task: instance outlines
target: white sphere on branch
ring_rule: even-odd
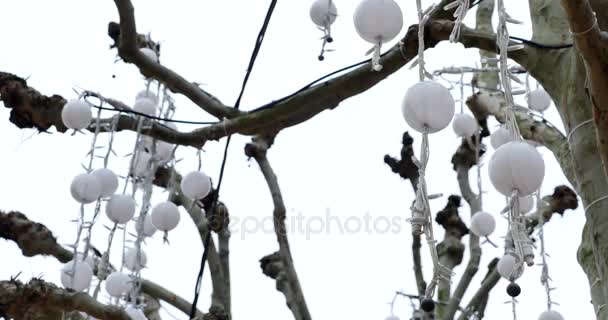
[[[151,215],[146,215],[144,219],[144,225],[143,232],[146,237],[150,237],[154,235],[157,230],[157,229],[152,222],[152,218]]]
[[[142,114],[143,114],[154,117],[157,113],[157,103],[153,100],[149,98],[140,98],[135,101],[134,107],[133,105],[133,110]]]
[[[531,211],[534,207],[534,197],[533,195],[529,195],[524,197],[519,197],[519,209],[520,213],[527,213]]]
[[[135,208],[136,204],[134,199],[128,195],[118,194],[114,194],[109,200],[106,205],[106,214],[111,221],[118,224],[125,224],[133,218],[135,212]]]
[[[139,249],[139,260],[138,257],[138,253],[136,248],[129,248],[125,254],[125,267],[132,271],[138,271],[145,267],[147,263],[147,257],[143,249]]]
[[[148,320],[144,313],[141,309],[136,308],[130,305],[125,308],[125,311],[129,317],[133,320]]]
[[[178,207],[172,202],[166,201],[158,204],[152,209],[151,216],[151,221],[154,226],[159,230],[167,232],[175,228],[178,224],[180,220],[180,215]]]
[[[158,62],[158,57],[157,53],[153,50],[149,48],[141,48],[140,51],[149,59],[155,61],[153,62]]]
[[[135,101],[136,101],[142,98],[146,98],[152,100],[156,104],[158,103],[158,99],[156,94],[152,91],[148,90],[142,90],[136,94],[136,98]]]
[[[472,116],[464,113],[460,113],[455,115],[452,123],[452,127],[457,136],[466,138],[474,135],[479,131],[479,126],[476,119]]]
[[[89,104],[82,100],[69,100],[64,106],[62,110],[61,117],[63,123],[67,128],[72,129],[78,130],[86,128],[91,122],[92,118],[92,113]]]
[[[544,89],[540,88],[530,92],[528,96],[529,107],[533,110],[540,112],[544,112],[550,107],[552,100],[549,94],[544,90]]]
[[[428,133],[434,133],[443,129],[448,126],[454,115],[455,109],[455,103],[453,98],[448,89],[436,82],[432,81],[417,82],[407,90],[402,106],[403,115],[408,125],[415,130],[419,132],[424,132],[426,126]]]
[[[118,271],[114,271],[108,276],[105,281],[105,286],[106,290],[110,296],[115,297],[120,297],[124,294],[131,290],[132,286],[132,281],[128,275]]]
[[[84,173],[76,176],[72,181],[70,188],[71,194],[74,199],[78,202],[82,204],[86,204],[91,203],[97,200],[101,195],[102,187],[98,179],[95,175],[91,174]]]
[[[564,318],[559,312],[552,310],[547,310],[540,315],[538,319],[541,320],[564,320]]]
[[[519,263],[517,257],[512,254],[506,254],[501,257],[496,266],[498,273],[504,278],[508,280],[513,281],[520,277],[523,273],[523,264]]]
[[[208,195],[211,190],[211,182],[209,177],[205,173],[198,171],[194,171],[189,173],[183,177],[180,185],[183,194],[188,197],[195,200],[204,198]]]
[[[495,188],[501,193],[506,196],[510,196],[514,190],[518,190],[518,195],[522,197],[529,195],[538,190],[542,183],[545,172],[545,167],[543,159],[539,152],[535,148],[524,142],[518,141],[514,141],[505,144],[498,148],[491,157],[489,164],[489,173],[490,179]]]
[[[355,10],[354,17],[354,23],[356,31],[365,41],[375,44],[385,43],[395,38],[399,33],[403,26],[403,15],[400,7],[394,0],[362,0]]]
[[[89,264],[83,261],[79,260],[75,263],[75,268],[74,265],[74,259],[65,265],[61,270],[61,281],[62,285],[66,288],[72,289],[76,291],[83,291],[89,287],[91,283],[93,272]]]
[[[496,223],[494,217],[490,214],[486,212],[480,211],[473,215],[471,220],[470,227],[471,232],[479,237],[486,237],[493,233],[494,229],[495,231]]]
[[[118,187],[118,178],[114,172],[107,168],[101,168],[93,171],[92,174],[96,176],[101,185],[101,197],[108,197],[112,195],[116,191]]]
[[[513,138],[510,133],[508,129],[504,126],[500,126],[500,127],[493,131],[491,135],[490,136],[490,142],[493,148],[497,149],[504,144],[508,142],[513,141]]]
[[[314,24],[320,27],[327,27],[335,22],[337,15],[337,9],[333,0],[316,0],[312,5],[310,9],[310,17]]]

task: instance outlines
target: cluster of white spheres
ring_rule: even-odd
[[[180,215],[178,207],[172,202],[167,201],[157,204],[152,210],[151,215],[151,222],[154,227],[159,230],[166,232],[171,230],[175,228],[178,224],[180,220]]]
[[[122,194],[114,194],[109,200],[106,204],[106,214],[109,219],[113,222],[117,224],[124,224],[132,219],[135,213],[135,209],[136,205],[135,200],[131,196]]]
[[[118,271],[114,271],[106,279],[105,286],[106,290],[110,296],[115,297],[120,297],[124,294],[131,290],[132,286],[132,281],[128,275]]]
[[[153,50],[149,48],[141,48],[140,51],[149,59],[155,61],[153,62],[158,62],[158,57],[157,53]]]
[[[432,81],[417,82],[407,90],[402,106],[403,115],[408,125],[415,130],[419,132],[435,133],[443,129],[448,126],[454,115],[455,109],[455,103],[453,98],[448,89],[436,82]]]
[[[362,0],[354,11],[354,23],[356,31],[360,37],[366,41],[376,45],[388,42],[395,38],[401,30],[403,25],[403,15],[400,7],[394,0]]]
[[[61,270],[61,281],[62,285],[66,288],[72,289],[76,291],[83,291],[90,286],[93,274],[92,268],[90,266],[87,262],[81,260],[77,260],[76,263],[72,260],[65,265]]]
[[[519,209],[520,213],[527,213],[531,211],[534,207],[534,199],[533,195],[529,195],[524,197],[519,197]]]
[[[518,258],[512,254],[505,254],[498,262],[496,267],[499,274],[504,278],[508,280],[513,281],[520,277],[523,273],[523,264],[519,263]]]
[[[131,248],[126,251],[125,256],[125,264],[126,268],[132,271],[139,271],[147,265],[147,256],[141,248],[138,253],[136,248]],[[140,256],[138,260],[138,255]]]
[[[327,27],[335,22],[337,15],[337,9],[333,0],[316,0],[312,5],[310,9],[310,17],[314,24],[320,27]]]
[[[564,320],[563,316],[558,312],[553,310],[548,310],[544,312],[539,316],[538,320]]]
[[[476,119],[472,116],[465,113],[455,114],[452,124],[452,127],[457,136],[466,138],[474,135],[479,131],[479,126]]]
[[[67,128],[72,129],[78,130],[86,128],[91,122],[92,118],[92,113],[89,104],[82,100],[70,100],[63,107],[61,115],[62,121]]]
[[[79,203],[84,204],[92,203],[101,197],[106,197],[114,193],[118,186],[118,178],[110,169],[104,168],[102,169],[98,169],[90,173],[83,173],[76,176],[71,182],[70,189],[72,197]]]
[[[211,190],[211,181],[209,177],[204,173],[200,171],[193,171],[184,176],[180,184],[181,189],[183,194],[188,197],[192,199],[201,199],[207,196]]]
[[[490,214],[486,212],[480,211],[473,215],[471,220],[470,227],[471,232],[479,237],[486,237],[493,233],[494,229],[495,231],[496,223],[494,217]]]
[[[551,98],[547,92],[543,88],[539,88],[529,93],[528,98],[529,107],[533,110],[540,112],[543,112],[549,108],[551,104]]]
[[[490,142],[493,148],[497,149],[504,144],[508,142],[513,141],[513,137],[512,137],[510,132],[509,131],[505,126],[501,126],[497,129],[493,131],[490,137]]]
[[[512,141],[501,146],[495,151],[490,160],[489,165],[489,173],[490,179],[495,188],[501,193],[506,196],[511,196],[514,190],[517,190],[519,196],[523,197],[529,195],[538,190],[542,183],[545,172],[545,167],[543,159],[539,152],[533,147],[527,143],[520,141]]]
[[[147,320],[147,318],[142,310],[134,307],[132,306],[127,306],[125,309],[125,311],[129,317],[133,320]]]

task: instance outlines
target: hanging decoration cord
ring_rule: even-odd
[[[466,15],[469,9],[470,4],[470,0],[459,0],[450,3],[443,8],[447,11],[456,8],[454,13],[455,21],[454,26],[449,38],[450,42],[454,43],[459,41],[460,36],[460,32],[461,26]]]
[[[539,214],[538,218],[539,228],[539,239],[540,245],[541,265],[542,269],[541,274],[541,282],[545,289],[547,300],[547,310],[551,310],[551,308],[554,303],[551,298],[551,292],[553,289],[550,285],[551,278],[549,275],[549,270],[547,258],[548,254],[546,253],[544,237],[544,225],[545,223],[543,215]],[[541,209],[541,201],[543,201],[540,196],[540,187],[536,194],[537,211]]]
[[[248,81],[265,36],[268,26],[278,0],[272,0],[270,4],[261,29],[259,32],[249,63],[242,85],[241,90],[235,104],[235,109],[239,109],[241,100],[242,98]],[[207,259],[210,240],[211,240],[211,230],[208,230],[207,234],[205,237],[203,246],[204,248],[201,260],[200,268],[196,283],[194,297],[190,314],[190,319],[195,319],[197,308],[197,304],[200,293],[204,271],[204,267]],[[228,135],[224,151],[217,188],[216,189],[214,202],[212,206],[214,208],[217,203],[225,169],[229,147],[231,139],[231,135]]]

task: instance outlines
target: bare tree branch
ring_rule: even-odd
[[[189,315],[191,310],[192,304],[183,298],[178,295],[159,285],[153,282],[144,279],[141,284],[142,291],[154,298],[164,301],[168,303],[185,314]],[[195,316],[203,318],[204,314],[198,309]]]
[[[245,148],[245,154],[249,157],[253,157],[259,165],[268,185],[272,198],[274,206],[273,221],[279,247],[279,251],[262,259],[262,270],[269,276],[276,280],[278,290],[282,291],[285,296],[288,305],[296,320],[310,320],[311,318],[297,275],[290,250],[285,223],[286,215],[286,211],[278,181],[276,176],[267,158],[267,151],[272,144],[274,137],[255,137],[252,142],[247,144]],[[267,267],[273,270],[270,273]]]
[[[119,307],[103,305],[85,293],[63,289],[39,279],[32,279],[29,283],[24,284],[17,280],[5,281],[0,281],[0,317],[5,317],[26,320],[36,320],[41,319],[40,314],[44,315],[44,319],[60,320],[65,312],[78,311],[83,312],[96,318],[103,320],[131,320],[127,313]]]
[[[501,278],[496,268],[499,259],[495,258],[488,266],[488,272],[481,285],[470,301],[467,305],[464,312],[459,316],[458,320],[464,320],[469,319],[470,315],[476,313],[483,312],[487,303],[490,291],[492,290]]]
[[[188,81],[175,72],[155,61],[150,60],[140,50],[137,44],[137,35],[134,13],[134,8],[130,0],[114,0],[120,19],[120,40],[117,46],[120,57],[126,62],[135,64],[144,76],[154,78],[167,86],[171,91],[183,94],[204,110],[219,119],[226,117],[231,118],[241,114],[239,110],[225,106],[219,100],[203,90],[195,84]]]

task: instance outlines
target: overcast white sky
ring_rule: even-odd
[[[399,155],[402,131],[409,130],[401,115],[401,102],[407,88],[416,82],[416,72],[404,68],[374,88],[342,103],[336,110],[324,112],[304,124],[282,131],[268,155],[279,179],[290,216],[304,215],[304,221],[289,234],[296,267],[311,313],[315,319],[382,319],[389,314],[388,303],[397,289],[414,294],[416,290],[412,267],[410,225],[404,220],[410,216],[409,207],[414,196],[409,184],[392,173],[382,160],[385,154]],[[76,97],[71,88],[87,88],[130,104],[145,83],[134,66],[114,62],[116,51],[109,50],[110,40],[106,35],[107,23],[118,18],[113,1],[59,1],[1,0],[2,12],[3,48],[0,52],[1,70],[29,78],[28,83],[45,94],[60,94],[69,99]],[[270,1],[141,1],[134,1],[138,29],[162,43],[162,62],[190,80],[207,84],[204,88],[229,105],[235,101],[255,39]],[[73,242],[77,230],[69,220],[76,218],[79,207],[70,196],[69,183],[81,170],[92,135],[37,134],[32,130],[20,130],[8,122],[9,110],[1,107],[0,146],[1,210],[17,210],[48,226],[64,244]],[[370,46],[356,35],[351,17],[357,1],[335,0],[340,15],[333,27],[335,53],[327,53],[325,62],[317,62],[321,34],[307,16],[311,1],[279,2],[242,104],[242,110],[249,110],[283,96],[326,73],[361,60]],[[249,138],[238,136],[233,139],[221,196],[236,222],[231,243],[232,302],[234,319],[254,318],[285,319],[291,316],[273,281],[261,274],[258,259],[278,249],[273,232],[263,219],[272,215],[272,201],[257,165],[246,158],[242,148]],[[547,250],[551,254],[550,271],[556,288],[553,299],[562,305],[555,307],[568,319],[591,319],[593,315],[586,277],[575,259],[584,220],[582,209],[567,212],[564,218],[554,217],[547,227]],[[171,245],[164,245],[158,233],[145,247],[150,261],[143,275],[191,300],[202,249],[199,237],[184,210],[179,227],[170,234]],[[458,192],[455,174],[449,160],[459,141],[450,128],[432,136],[428,178],[429,193],[443,192],[444,198],[432,202],[434,212],[444,207],[448,195]],[[1,241],[0,280],[21,272],[21,281],[43,274],[45,280],[58,283],[61,265],[53,258],[24,258],[14,243]],[[540,283],[540,267],[532,267],[518,281],[523,289],[518,306],[520,319],[535,319],[545,308],[544,290]],[[426,53],[429,70],[447,66],[475,65],[477,50],[464,50],[462,46],[444,43]],[[507,225],[498,215],[505,201],[490,184],[484,168],[485,210],[497,214],[498,228],[492,239],[501,244]],[[486,314],[488,319],[511,319],[504,279],[492,293]],[[203,157],[203,170],[217,180],[224,141],[207,143]],[[542,194],[550,194],[555,186],[567,182],[550,152],[541,147],[548,168]],[[127,171],[125,154],[131,150],[135,134],[119,133],[117,148],[121,157],[111,159],[110,167],[122,175]],[[176,96],[178,106],[176,119],[213,120],[184,97]],[[486,264],[503,251],[484,244],[482,263],[464,301],[468,301],[486,272]],[[184,172],[196,169],[196,150],[181,147],[179,171]],[[509,1],[511,15],[528,22],[526,0]],[[403,35],[410,24],[415,23],[415,3],[398,0],[405,14]],[[107,231],[99,224],[93,234],[95,246],[105,250]],[[404,320],[412,314],[407,300],[398,300],[394,312]],[[209,276],[207,272],[199,306],[204,311],[209,307]],[[511,30],[512,35],[530,37],[529,23]],[[426,245],[422,250],[427,279],[432,275]],[[559,125],[558,113],[550,108],[545,117]],[[386,232],[385,221],[395,219],[399,223]],[[470,213],[466,205],[459,212],[468,223]],[[154,202],[162,201],[167,195],[157,190]],[[179,320],[188,317],[167,307]],[[194,130],[195,126],[179,125],[180,131]],[[457,282],[464,266],[455,268]],[[412,133],[419,147],[420,134]],[[365,228],[366,215],[371,228]],[[328,213],[332,220],[327,229]],[[439,239],[443,231],[436,228]]]

